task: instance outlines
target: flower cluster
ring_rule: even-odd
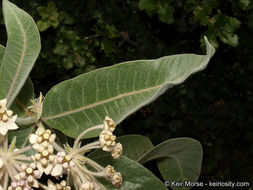
[[[52,134],[51,130],[47,129],[47,130],[43,127],[41,123],[37,124],[39,125],[38,129],[37,129],[35,134],[31,134],[29,138],[30,143],[34,146],[31,146],[38,152],[33,156],[32,157],[32,158],[37,165],[38,168],[42,175],[43,172],[48,175],[50,174],[53,168],[55,160],[55,155],[53,155],[54,151],[53,143],[54,143],[56,136],[55,134]]]
[[[72,156],[70,155],[66,155],[66,153],[64,152],[58,152],[57,155],[56,160],[55,158],[56,166],[55,165],[54,169],[51,174],[52,176],[56,177],[61,176],[61,175],[69,172],[72,167],[74,167],[75,163],[72,160]]]
[[[122,153],[123,149],[122,150],[122,146],[120,143],[116,143],[116,137],[117,136],[113,135],[113,131],[114,131],[116,126],[113,120],[110,118],[106,116],[105,120],[104,121],[104,128],[100,134],[99,138],[101,147],[105,151],[111,152],[113,158],[118,159]]]
[[[17,129],[18,127],[15,123],[17,116],[13,116],[13,112],[6,109],[7,101],[6,99],[0,101],[0,185],[0,189],[17,190],[31,190],[34,188],[49,190],[71,190],[72,185],[75,189],[86,190],[107,190],[97,179],[102,177],[109,181],[118,190],[122,184],[122,177],[120,173],[115,171],[114,167],[109,165],[105,168],[86,156],[86,153],[96,149],[101,149],[110,153],[114,159],[118,159],[122,153],[123,149],[121,144],[116,142],[116,136],[112,134],[116,127],[114,122],[111,118],[106,117],[102,125],[95,126],[87,129],[80,134],[76,139],[72,148],[67,144],[63,148],[55,142],[56,136],[50,129],[46,129],[40,121],[36,122],[37,128],[34,134],[29,134],[29,141],[31,145],[18,149],[15,148],[16,137],[8,147],[8,140],[7,133],[9,129]],[[97,141],[81,146],[81,138],[87,133],[93,130],[98,130],[99,128],[101,132]],[[39,180],[43,174],[54,177],[60,182],[54,183],[49,180],[47,185],[40,183]],[[27,156],[23,153],[32,149],[37,152],[31,156]],[[36,102],[41,104],[42,96]],[[8,185],[9,177],[11,181],[9,188]],[[35,106],[33,111],[35,112]],[[41,108],[40,106],[37,111]]]
[[[118,189],[122,184],[122,177],[120,173],[115,171],[113,167],[109,165],[105,168],[100,165],[89,158],[83,155],[84,153],[88,152],[93,149],[97,149],[101,148],[105,151],[111,152],[113,158],[118,159],[122,153],[122,146],[120,143],[116,143],[116,136],[112,134],[116,127],[114,122],[110,117],[106,117],[102,125],[97,126],[90,128],[86,130],[78,136],[74,143],[73,149],[67,145],[65,149],[68,155],[71,155],[72,161],[74,162],[74,166],[70,170],[70,175],[72,176],[73,184],[77,190],[79,186],[81,190],[104,190],[106,189],[102,184],[97,181],[96,177],[103,177],[109,181]],[[98,129],[103,129],[99,136],[99,140],[92,143],[81,146],[80,140],[85,134],[93,130],[97,130]],[[91,166],[94,170],[89,170],[85,165]]]
[[[39,170],[37,170],[36,165],[35,163],[31,163],[29,166],[25,164],[22,164],[21,167],[21,172],[19,173],[14,177],[15,179],[16,180],[12,181],[11,186],[7,189],[10,190],[27,189],[32,189],[32,187],[38,188],[39,187],[37,179],[41,177]]]

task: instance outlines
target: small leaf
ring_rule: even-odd
[[[113,42],[110,40],[104,39],[102,42],[101,46],[104,51],[106,55],[108,55],[114,52],[115,52],[115,50],[113,46]]]
[[[138,162],[142,164],[154,159],[158,159],[158,167],[164,180],[169,181],[190,181],[192,182],[197,181],[200,173],[203,153],[201,144],[197,141],[193,139],[189,138],[174,138],[176,139],[171,139],[164,142],[158,145],[148,152],[141,157]],[[186,187],[170,187],[173,189],[190,189],[190,187]]]
[[[7,31],[8,37],[2,64],[1,63],[0,74],[1,87],[0,90],[0,99],[7,98],[8,100],[8,106],[9,108],[15,98],[18,94],[25,82],[32,68],[39,53],[40,49],[40,38],[38,30],[32,18],[25,12],[19,8],[15,5],[6,0],[3,0],[3,7],[4,19]]]
[[[49,21],[39,20],[37,23],[38,28],[41,32],[45,31],[51,26]]]
[[[101,124],[106,116],[111,117],[117,125],[125,118],[140,108],[152,102],[167,90],[173,86],[184,82],[191,74],[204,69],[214,53],[214,49],[205,38],[207,49],[207,55],[186,54],[169,56],[153,60],[140,60],[122,63],[109,67],[102,68],[79,76],[73,79],[62,82],[51,89],[45,97],[43,107],[42,120],[52,127],[60,130],[67,135],[72,137],[76,137],[84,130],[93,126]],[[94,133],[89,133],[85,138],[97,136],[98,132]]]
[[[15,150],[16,140],[16,135],[12,140],[9,146],[9,152],[13,152],[14,148]]]
[[[12,130],[8,131],[8,140],[10,143],[15,136],[16,136],[16,148],[21,148],[29,145],[29,139],[28,139],[30,134],[34,132],[34,127],[32,126],[28,126],[30,127],[20,127],[20,128],[16,130]],[[28,155],[32,155],[36,152],[32,149],[28,151],[24,154]]]
[[[113,166],[117,172],[120,172],[122,176],[123,180],[122,186],[121,186],[120,190],[167,190],[167,189],[163,183],[147,169],[138,163],[123,156],[116,160],[109,156],[104,157],[100,157],[102,156],[94,158],[93,156],[92,159],[94,160],[105,167],[109,164]],[[99,179],[102,184],[109,190],[115,190],[115,187],[114,187],[108,183],[110,182],[103,180]]]

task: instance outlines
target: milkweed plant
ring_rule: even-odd
[[[7,0],[3,0],[3,13],[7,34],[7,43],[5,47],[0,44],[0,161],[0,189],[17,190],[43,189],[54,190],[68,190],[72,189],[89,190],[123,189],[154,190],[166,189],[165,181],[197,181],[200,171],[202,159],[202,149],[199,142],[190,138],[180,138],[170,139],[156,146],[153,145],[149,138],[139,135],[128,135],[117,138],[114,133],[116,126],[125,118],[140,108],[152,102],[169,88],[183,82],[192,74],[204,69],[214,53],[214,49],[205,37],[206,49],[206,55],[183,54],[168,56],[152,60],[141,60],[126,62],[95,70],[65,81],[53,87],[44,97],[41,93],[38,98],[34,98],[33,85],[29,75],[41,49],[40,36],[36,24],[28,14]],[[159,179],[141,164],[157,159],[157,166],[164,180]]]

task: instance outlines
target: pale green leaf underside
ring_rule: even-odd
[[[0,65],[1,65],[4,53],[5,49],[4,46],[0,45]]]
[[[34,89],[33,84],[29,76],[25,83],[18,95],[13,103],[11,107],[11,109],[14,113],[16,115],[17,113],[18,117],[23,117],[28,116],[27,113],[28,109],[26,108],[31,105],[31,101],[34,97]],[[4,54],[5,48],[4,46],[0,45],[0,66]]]
[[[138,161],[138,162],[142,164],[147,162],[151,160],[157,159],[158,163],[158,167],[163,178],[168,181],[193,181],[191,182],[197,181],[200,173],[203,153],[201,144],[197,141],[193,139],[189,138],[174,138],[176,139],[171,139],[164,142],[158,145],[142,156]],[[183,187],[170,187],[173,189],[191,189],[188,187]]]
[[[79,76],[73,79],[65,81],[52,88],[46,96],[44,102],[42,120],[52,127],[60,130],[67,135],[72,137],[76,137],[84,130],[88,128],[102,123],[106,115],[110,117],[118,124],[129,115],[145,105],[153,101],[170,87],[174,85],[182,83],[187,77],[196,72],[204,69],[214,53],[214,49],[205,38],[207,49],[207,55],[186,54],[169,56],[153,60],[142,60],[127,62],[108,67],[102,68]],[[90,134],[85,138],[95,136],[99,133]]]
[[[3,11],[6,28],[8,37],[7,41],[7,45],[4,53],[3,60],[0,70],[0,79],[1,83],[0,94],[0,99],[7,98],[8,100],[8,107],[9,107],[21,89],[25,82],[32,68],[39,53],[40,49],[40,38],[38,30],[36,25],[31,17],[27,13],[20,9],[15,5],[6,0],[3,0]]]
[[[163,183],[147,169],[138,163],[123,156],[116,160],[114,159],[110,156],[102,156],[98,157],[91,157],[92,159],[100,164],[105,167],[110,164],[114,167],[116,171],[121,173],[122,174],[123,182],[121,188],[118,190],[165,190],[167,189]],[[109,190],[115,190],[115,187],[112,186],[108,180],[102,180],[100,177],[99,181]]]

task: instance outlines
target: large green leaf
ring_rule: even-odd
[[[5,49],[4,46],[0,45],[0,65],[1,65],[4,53]]]
[[[45,98],[43,108],[42,120],[52,127],[60,130],[69,136],[76,137],[84,130],[88,128],[102,123],[106,115],[110,117],[118,124],[129,115],[145,105],[153,101],[169,88],[184,81],[192,74],[205,68],[211,57],[214,53],[214,49],[205,37],[207,49],[207,55],[186,54],[169,56],[153,60],[142,60],[127,62],[108,67],[102,68],[79,76],[73,79],[62,82],[51,89]],[[90,133],[85,138],[95,136],[99,133]]]
[[[32,105],[31,104],[31,99],[34,99],[34,89],[33,84],[30,78],[28,78],[25,83],[18,95],[13,103],[11,107],[11,109],[14,113],[18,115],[18,117],[28,116],[28,106]],[[5,49],[6,48],[0,45],[0,65],[4,54]]]
[[[3,9],[4,19],[7,31],[8,37],[7,41],[7,45],[4,53],[3,60],[0,70],[0,79],[1,83],[0,94],[0,99],[7,98],[8,100],[8,108],[18,94],[25,82],[32,68],[39,53],[40,49],[40,38],[38,30],[36,25],[31,17],[27,13],[20,9],[15,5],[6,0],[3,0]]]
[[[123,182],[121,188],[118,190],[167,190],[167,189],[163,183],[155,176],[148,170],[144,167],[136,162],[127,158],[123,156],[116,160],[114,160],[111,156],[107,156],[105,157],[101,156],[99,157],[92,157],[93,161],[94,160],[105,167],[110,164],[110,165],[115,166],[114,167],[116,171],[121,173],[122,174]],[[115,190],[115,187],[114,187],[108,183],[110,182],[103,180],[101,180],[101,184],[102,182],[108,190]]]
[[[197,141],[193,139],[189,138],[174,138],[176,139],[171,139],[164,142],[158,145],[148,152],[141,157],[138,162],[142,164],[149,161],[154,159],[158,159],[158,167],[164,179],[169,182],[174,181],[180,182],[189,181],[193,182],[198,180],[201,168],[202,161],[202,157],[203,153],[201,144]],[[190,189],[190,187],[180,186],[182,187],[170,187],[173,189]]]
[[[143,154],[147,152],[153,148],[154,146],[149,138],[141,135],[124,135],[126,136],[117,137],[116,141],[121,143],[123,147],[123,153],[122,155],[135,161],[136,161],[143,156]],[[109,155],[111,154],[100,149],[98,149],[88,154],[93,157],[104,155]]]

